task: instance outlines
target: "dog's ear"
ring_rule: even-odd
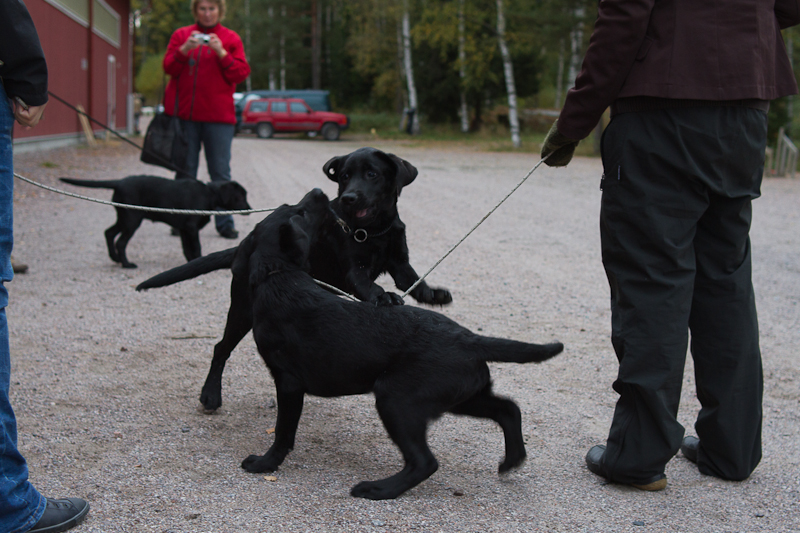
[[[347,155],[341,156],[334,157],[324,164],[323,171],[328,178],[333,181],[338,183],[339,179],[339,172],[341,168],[345,162],[348,156]]]
[[[396,182],[397,186],[397,194],[400,195],[402,188],[412,183],[419,173],[415,167],[407,161],[393,154],[387,153],[387,155],[397,168]]]
[[[300,226],[299,221],[304,220],[301,216],[295,215],[286,223],[281,224],[279,231],[279,241],[281,252],[287,255],[290,261],[294,264],[298,266],[304,267],[308,257],[310,250],[311,239],[304,229]]]

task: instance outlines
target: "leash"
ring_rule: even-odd
[[[552,152],[541,159],[511,190],[506,196],[502,199],[485,215],[455,244],[421,277],[407,290],[400,296],[403,298],[407,297],[432,271],[460,245],[490,216],[518,189],[522,186],[525,181],[554,153]]]
[[[14,172],[14,177],[33,185],[52,192],[79,199],[96,203],[134,210],[153,212],[188,215],[221,215],[246,214],[273,211],[278,208],[268,208],[245,210],[222,211],[206,210],[185,210],[151,207],[128,204],[123,204],[89,197],[73,193],[45,185],[32,180],[18,174]]]

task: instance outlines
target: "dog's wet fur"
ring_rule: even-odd
[[[322,168],[328,178],[338,183],[338,197],[328,203],[332,214],[318,230],[309,255],[310,274],[315,278],[351,294],[363,301],[382,306],[402,304],[401,296],[386,291],[374,282],[380,274],[389,273],[400,290],[406,291],[420,278],[410,264],[404,224],[398,216],[397,201],[403,188],[413,182],[419,172],[412,164],[394,155],[372,148],[362,148],[352,153],[330,159]],[[251,294],[248,287],[250,275],[249,258],[240,246],[208,255],[157,275],[141,283],[136,290],[166,286],[224,268],[231,268],[233,276],[231,284],[231,302],[223,338],[215,347],[211,366],[199,399],[207,413],[213,412],[222,405],[221,383],[225,365],[233,350],[250,330],[253,322]],[[409,294],[419,302],[434,305],[447,305],[453,300],[447,289],[430,287],[423,281]],[[348,229],[343,229],[336,219],[341,220]]]
[[[116,203],[159,208],[187,210],[250,210],[244,187],[234,181],[205,183],[192,179],[174,180],[150,175],[137,175],[118,180],[85,180],[70,178],[59,178],[65,183],[83,187],[113,189],[112,201]],[[137,268],[136,264],[129,261],[126,254],[126,246],[144,219],[165,223],[179,231],[184,255],[189,262],[202,256],[199,232],[210,220],[209,215],[188,215],[127,209],[115,206],[117,217],[116,223],[104,231],[109,255],[113,262],[121,263],[123,268]]]
[[[562,352],[563,345],[557,342],[539,345],[477,335],[437,312],[412,306],[377,306],[371,303],[349,301],[321,288],[308,273],[310,256],[321,229],[330,223],[331,214],[325,194],[316,188],[294,206],[282,206],[261,222],[240,244],[236,260],[247,264],[247,289],[251,296],[254,337],[259,350],[275,381],[278,409],[274,443],[264,455],[249,455],[241,465],[246,471],[256,473],[275,471],[293,447],[305,393],[325,397],[374,393],[377,411],[388,433],[401,452],[406,465],[401,471],[385,479],[361,482],[351,489],[351,495],[375,500],[394,498],[431,476],[439,466],[427,444],[426,433],[429,423],[446,412],[494,420],[501,426],[505,437],[505,457],[498,467],[501,474],[521,465],[526,457],[519,408],[513,401],[493,395],[487,361],[523,363],[544,361]]]

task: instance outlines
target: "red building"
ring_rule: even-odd
[[[132,67],[133,31],[130,13],[130,0],[24,0],[36,26],[48,65],[50,92],[74,106],[80,105],[93,118],[119,132],[127,132],[132,129],[132,96],[133,78]],[[14,128],[16,149],[77,143],[85,139],[78,113],[51,96],[45,114],[45,118],[35,129]],[[93,122],[91,126],[97,134],[105,130]]]

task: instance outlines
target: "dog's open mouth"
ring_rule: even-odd
[[[371,209],[367,208],[363,209],[362,209],[355,212],[355,218],[360,220],[361,219],[368,218],[371,213]]]

